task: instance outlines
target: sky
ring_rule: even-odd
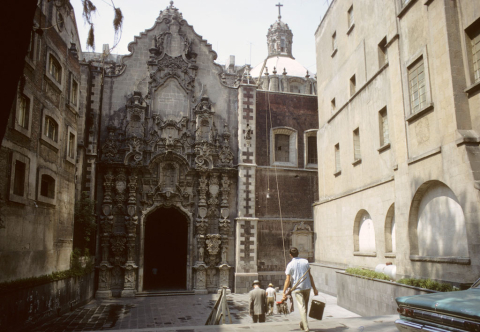
[[[254,66],[263,61],[267,55],[267,42],[266,35],[270,26],[278,19],[278,0],[175,0],[174,5],[183,14],[183,18],[193,27],[195,31],[210,43],[217,54],[217,63],[224,64],[230,55],[235,55],[235,61],[236,65],[250,64]],[[315,41],[314,34],[331,0],[280,0],[282,21],[288,24],[293,33],[293,57],[312,72],[316,72],[315,53]],[[121,8],[124,18],[122,36],[118,46],[111,52],[115,54],[128,54],[127,45],[141,32],[152,27],[161,10],[165,9],[170,4],[170,0],[113,0],[115,6]],[[93,17],[95,36],[95,52],[101,52],[103,44],[109,44],[111,48],[114,44],[113,17],[112,0],[91,0],[97,8],[97,12]],[[74,7],[80,36],[82,51],[86,51],[86,42],[89,26],[85,24],[82,15],[81,0],[70,0]]]

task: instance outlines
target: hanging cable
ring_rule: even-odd
[[[285,268],[286,269],[287,264],[286,255],[285,244],[285,240],[283,224],[283,219],[282,215],[281,202],[279,189],[278,178],[277,168],[275,162],[273,161],[274,168],[275,172],[275,176],[277,192],[279,211],[281,225],[282,237],[282,242],[284,258]],[[273,126],[271,111],[270,99],[269,90],[266,90],[267,97],[268,103],[268,109],[270,120],[270,126]],[[266,140],[267,148],[267,152],[268,150],[268,140]],[[268,126],[268,121],[266,126],[267,128]]]

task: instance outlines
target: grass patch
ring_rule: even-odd
[[[449,284],[443,283],[428,279],[403,278],[397,281],[393,281],[389,276],[383,273],[376,272],[372,270],[357,268],[347,268],[345,272],[354,275],[363,277],[369,279],[374,279],[385,280],[394,282],[405,285],[438,291],[443,292],[455,291],[459,289]]]

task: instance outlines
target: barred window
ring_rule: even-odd
[[[480,28],[477,28],[476,32],[474,34],[473,38],[471,39],[472,47],[472,57],[473,65],[474,77],[474,81],[476,82],[480,81]]]
[[[410,100],[411,112],[414,113],[420,110],[425,107],[426,103],[426,91],[425,80],[424,63],[423,58],[419,58],[408,70],[409,80]]]

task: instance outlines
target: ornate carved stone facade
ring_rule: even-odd
[[[141,34],[129,45],[130,55],[109,56],[102,69],[101,55],[89,55],[90,62],[82,67],[93,84],[88,87],[93,105],[87,114],[88,150],[88,166],[92,171],[88,188],[101,204],[97,207],[100,246],[97,261],[99,278],[97,298],[114,296],[131,297],[139,292],[178,288],[202,294],[215,292],[224,287],[240,292],[248,292],[252,280],[257,278],[258,233],[257,202],[257,136],[263,141],[268,137],[257,129],[257,86],[249,74],[232,82],[221,66],[215,63],[216,55],[209,44],[198,35],[171,3],[158,17],[153,27]]]

